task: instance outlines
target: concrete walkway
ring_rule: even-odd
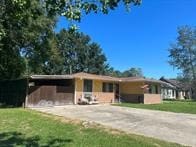
[[[104,105],[96,105],[86,106],[71,105],[69,106],[58,107],[42,108],[33,108],[39,111],[61,116],[77,119],[91,121],[107,126],[124,131],[128,133],[132,133],[139,134],[164,140],[177,143],[196,147],[196,115],[188,114],[157,111],[140,109],[120,107],[116,106]]]

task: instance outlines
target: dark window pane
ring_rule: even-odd
[[[102,87],[102,91],[105,92],[113,92],[113,83],[103,83]]]
[[[106,92],[106,83],[103,83],[102,86],[102,91],[105,92]]]
[[[109,83],[109,92],[113,92],[113,84],[111,83]]]
[[[151,95],[152,91],[152,85],[149,85],[149,92]]]
[[[92,80],[84,80],[84,92],[92,92]]]
[[[158,89],[158,85],[155,86],[156,92],[157,95],[159,93]]]

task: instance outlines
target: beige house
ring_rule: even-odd
[[[161,98],[160,91],[161,81],[137,77],[119,78],[108,76],[99,75],[84,73],[77,73],[70,75],[34,75],[30,77],[29,82],[29,89],[28,94],[26,100],[26,107],[37,106],[47,106],[71,104],[91,103],[107,103],[124,102],[128,102],[150,104],[161,103]]]

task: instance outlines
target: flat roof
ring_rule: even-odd
[[[122,82],[143,82],[156,83],[163,83],[161,84],[165,83],[159,80],[146,78],[140,77],[126,77],[124,78],[120,78]]]
[[[47,80],[52,79],[73,79],[78,78],[82,79],[101,80],[105,81],[122,82],[143,82],[158,83],[165,84],[165,82],[159,80],[151,79],[140,77],[126,77],[121,78],[109,76],[101,75],[92,74],[81,72],[79,73],[78,73],[67,75],[32,75],[31,74],[30,79],[49,79]]]
[[[91,74],[82,72],[80,73],[73,74],[74,78],[90,79],[94,80],[92,79],[99,80],[109,81],[113,81],[116,82],[114,81],[119,82],[120,80],[120,79],[116,77],[114,77],[102,75]]]

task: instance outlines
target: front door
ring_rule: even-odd
[[[83,90],[84,96],[86,98],[90,98],[92,95],[93,81],[91,80],[84,80],[84,81],[83,85],[84,83],[83,88],[84,86]]]

